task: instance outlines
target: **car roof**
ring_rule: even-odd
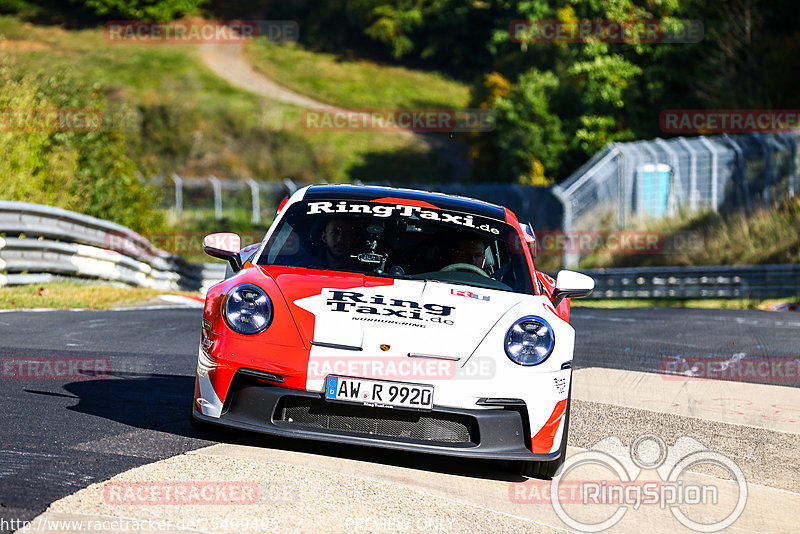
[[[506,213],[503,207],[483,201],[454,195],[409,189],[380,186],[346,185],[318,185],[309,187],[304,196],[304,200],[336,200],[340,199],[371,200],[387,197],[407,200],[428,202],[440,208],[448,210],[469,213],[506,222]]]

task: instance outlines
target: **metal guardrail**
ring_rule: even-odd
[[[595,279],[596,287],[590,298],[771,298],[800,297],[800,263],[780,265],[729,266],[665,267],[618,268],[586,270],[581,271]]]
[[[144,238],[126,227],[103,220],[54,207],[15,201],[0,201],[0,232],[8,236],[0,239],[0,274],[0,285],[35,283],[51,280],[53,275],[94,278],[166,290],[202,290],[224,277],[225,264],[193,264],[176,255],[157,249]]]
[[[203,290],[224,278],[226,265],[222,263],[193,264],[176,255],[155,248],[146,239],[127,228],[117,224],[54,207],[11,201],[0,201],[0,232],[8,237],[0,238],[0,274],[0,285],[39,283],[53,280],[56,275],[100,279],[167,290]],[[790,265],[617,268],[584,270],[597,281],[592,298],[765,298],[800,297],[800,264]]]

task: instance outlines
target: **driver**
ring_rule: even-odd
[[[363,234],[360,225],[353,219],[335,218],[328,221],[321,235],[321,239],[325,247],[323,264],[329,269],[336,270],[343,269],[348,270],[361,268],[359,262],[350,256],[356,254],[358,248],[362,243]]]
[[[484,269],[486,258],[485,254],[486,250],[486,245],[480,238],[473,236],[460,236],[455,241],[450,251],[450,257],[449,264],[466,263]]]

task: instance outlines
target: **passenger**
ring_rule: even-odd
[[[486,258],[486,245],[481,238],[473,236],[460,236],[455,242],[453,246],[450,250],[450,259],[449,264],[465,263],[484,269]]]

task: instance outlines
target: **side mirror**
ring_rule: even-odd
[[[552,300],[553,306],[557,307],[564,298],[578,298],[588,296],[593,291],[595,284],[594,280],[590,277],[581,273],[567,270],[562,270],[557,274],[556,285]]]
[[[230,264],[233,272],[237,272],[242,269],[242,263],[240,255],[241,245],[241,239],[236,233],[214,233],[204,237],[203,242],[203,251],[210,256],[225,260]]]

